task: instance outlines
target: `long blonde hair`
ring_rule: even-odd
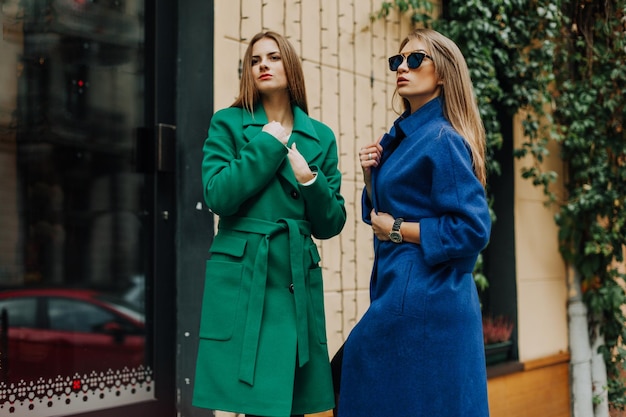
[[[300,59],[293,45],[283,36],[273,31],[259,32],[251,39],[245,52],[242,65],[242,74],[240,82],[240,90],[239,95],[230,107],[241,107],[253,113],[255,105],[260,101],[261,97],[259,92],[256,86],[252,72],[252,50],[255,43],[262,39],[267,38],[274,40],[277,44],[284,67],[288,86],[287,85],[291,104],[300,107],[304,112],[308,114],[308,109],[303,71]]]
[[[451,40],[438,32],[431,29],[420,28],[409,34],[402,42],[399,49],[400,52],[410,40],[417,39],[425,44],[432,57],[438,77],[444,82],[441,91],[443,102],[444,115],[454,128],[467,142],[471,150],[473,167],[475,175],[484,186],[486,182],[485,151],[486,144],[485,129],[478,108],[468,68],[464,56],[456,44]],[[405,111],[410,108],[408,100],[402,98]]]

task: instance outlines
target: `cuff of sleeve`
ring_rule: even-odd
[[[444,245],[438,231],[438,218],[425,218],[420,220],[420,237],[421,245],[424,255],[424,259],[426,263],[432,266],[448,260],[448,256],[445,251]]]
[[[362,219],[366,224],[371,225],[371,210],[373,209],[373,205],[367,194],[367,192],[366,187],[363,187],[362,194],[362,205]]]
[[[316,181],[317,177],[317,172],[313,171],[313,178],[310,180],[306,182],[301,184],[301,185],[306,187],[311,185]]]

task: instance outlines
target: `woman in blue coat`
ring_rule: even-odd
[[[220,216],[218,232],[210,249],[211,255],[207,262],[193,399],[195,407],[244,413],[248,416],[284,417],[320,412],[333,408],[334,398],[326,338],[322,275],[318,250],[312,238],[327,239],[340,233],[346,219],[335,137],[330,128],[308,116],[302,66],[294,48],[283,36],[273,32],[264,32],[253,36],[244,56],[239,98],[231,106],[213,115],[203,150],[202,175],[205,202],[212,211]]]
[[[464,57],[452,41],[433,30],[419,29],[409,35],[400,45],[400,54],[389,58],[389,70],[396,71],[397,93],[402,99],[404,111],[388,132],[376,142],[361,149],[359,156],[366,186],[362,197],[363,218],[373,229],[375,257],[370,284],[370,307],[352,331],[344,345],[338,412],[339,417],[485,417],[489,415],[480,305],[472,273],[478,255],[488,242],[491,223],[485,192],[485,136]]]

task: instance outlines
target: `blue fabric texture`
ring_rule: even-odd
[[[370,283],[370,307],[352,331],[344,346],[338,417],[488,417],[487,387],[480,304],[472,273],[478,255],[488,242],[491,224],[485,191],[473,172],[469,146],[444,117],[441,98],[436,98],[412,114],[403,114],[381,141],[383,152],[381,165],[372,171],[373,201],[363,191],[362,204],[363,220],[370,225],[370,209],[421,224],[421,244],[380,241],[374,237],[375,258]]]

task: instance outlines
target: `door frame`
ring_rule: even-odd
[[[176,268],[177,286],[176,290],[178,326],[177,331],[177,376],[178,414],[183,417],[213,417],[213,411],[192,406],[200,315],[205,274],[205,262],[213,239],[214,223],[213,216],[204,202],[201,174],[202,150],[213,111],[214,81],[214,0],[186,0],[179,2],[178,21],[181,29],[178,33],[177,130],[177,162],[180,167],[177,173],[178,206],[176,226],[177,263]],[[232,63],[233,74],[237,71],[236,63]]]

